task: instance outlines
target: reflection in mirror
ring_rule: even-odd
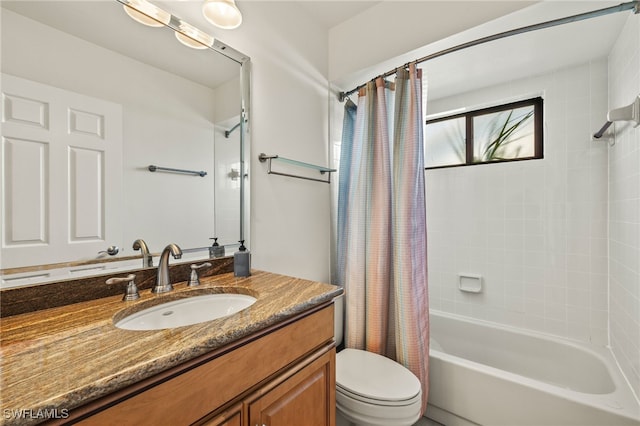
[[[142,238],[153,255],[172,242],[184,249],[186,259],[207,257],[212,236],[232,254],[239,239],[248,239],[242,201],[247,198],[245,158],[248,97],[249,58],[216,40],[211,49],[191,49],[178,42],[171,27],[147,27],[131,19],[117,0],[105,2],[85,1],[2,1],[2,168],[3,202],[1,266],[3,288],[143,267],[143,254],[133,249],[133,242]],[[149,171],[149,165],[176,169],[202,171],[207,175]],[[171,15],[170,26],[181,21]]]

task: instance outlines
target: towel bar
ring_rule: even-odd
[[[336,172],[338,170],[302,162],[295,160],[293,160],[276,155],[268,155],[261,153],[258,158],[260,162],[267,162],[267,173],[301,179],[326,183],[330,183],[330,177],[332,172]],[[321,175],[327,174],[327,179],[322,179],[309,177],[274,171],[272,169],[272,160],[276,160],[285,163],[296,166],[315,170],[319,171]]]

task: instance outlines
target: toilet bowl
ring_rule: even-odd
[[[411,426],[420,418],[422,399],[421,384],[415,375],[399,363],[378,354],[356,349],[344,349],[336,354],[336,409],[338,414],[356,426]],[[335,337],[337,346],[342,342],[343,311],[343,295],[335,299]]]

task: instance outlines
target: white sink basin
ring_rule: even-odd
[[[232,294],[222,293],[220,294],[210,294],[194,296],[168,302],[145,309],[130,315],[118,321],[115,326],[122,329],[131,330],[154,330],[175,328],[209,321],[234,314],[252,305],[257,300],[253,296],[241,294]]]

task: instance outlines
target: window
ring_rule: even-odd
[[[425,169],[435,168],[543,158],[542,97],[526,100],[438,118],[426,121],[425,134]]]

